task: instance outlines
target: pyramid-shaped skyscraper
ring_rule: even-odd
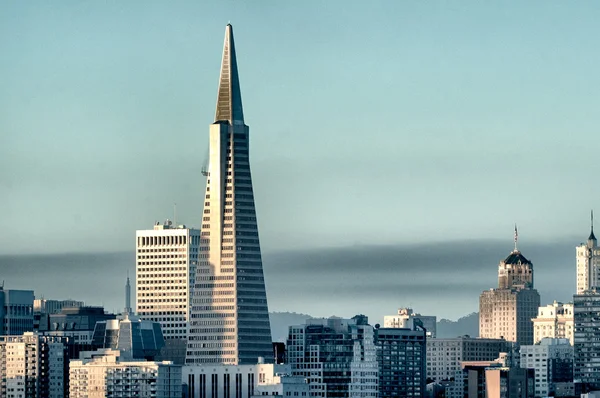
[[[186,359],[186,364],[256,364],[259,356],[269,361],[273,356],[269,318],[249,159],[249,129],[244,120],[232,25],[228,24],[226,30],[217,100],[215,120],[210,127],[210,151],[208,168],[202,171],[207,179],[202,218],[200,250],[192,299]]]

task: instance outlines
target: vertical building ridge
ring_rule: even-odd
[[[249,159],[249,128],[244,122],[232,26],[228,24],[226,28],[215,121],[209,128],[210,152],[208,172],[204,173],[207,177],[197,270],[193,292],[186,358],[186,364],[256,364],[260,356],[271,362],[273,354],[268,310]]]

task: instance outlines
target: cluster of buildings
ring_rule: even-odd
[[[82,301],[35,299],[32,291],[0,290],[0,395],[4,397],[144,397],[247,398],[265,396],[292,397],[457,397],[523,398],[552,396],[574,397],[600,388],[600,252],[593,230],[587,242],[577,247],[577,289],[572,304],[555,302],[543,307],[534,284],[533,264],[518,250],[516,228],[514,249],[498,266],[498,287],[483,292],[480,297],[479,337],[437,338],[435,316],[420,315],[409,308],[400,308],[396,314],[385,317],[383,325],[370,325],[367,317],[311,319],[300,325],[290,325],[286,345],[272,341],[249,159],[249,127],[245,125],[232,26],[227,24],[218,91],[215,120],[209,129],[210,158],[202,173],[206,180],[201,227],[196,229],[168,221],[155,224],[152,229],[136,231],[135,310],[131,298],[131,283],[127,277],[124,313],[108,314],[103,308],[86,306]]]

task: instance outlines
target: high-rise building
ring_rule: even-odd
[[[33,308],[34,292],[27,290],[5,290],[2,285],[0,288],[0,335],[20,335],[24,333],[33,331],[34,319]]]
[[[427,338],[436,338],[437,320],[437,316],[427,316],[416,313],[410,308],[399,308],[396,315],[392,315],[384,316],[384,328],[403,328],[414,329],[414,324],[413,320],[418,317],[426,330]]]
[[[567,338],[572,346],[574,343],[573,320],[573,303],[562,303],[556,301],[549,305],[538,308],[538,316],[532,320],[534,325],[534,344],[536,344],[544,338]]]
[[[244,120],[232,25],[227,25],[226,29],[218,92],[215,121],[210,127],[210,156],[208,169],[202,172],[207,178],[201,233],[200,257],[197,269],[189,331],[186,364],[218,363],[231,364],[255,364],[258,357],[272,359],[272,342],[256,215],[249,159],[249,129]]]
[[[332,318],[326,319],[307,319],[304,325],[290,326],[287,347],[288,361],[292,368],[292,375],[305,377],[310,385],[310,397],[378,397],[378,366],[373,327],[368,324],[368,319],[363,315],[358,315],[351,319]]]
[[[532,262],[525,258],[517,248],[517,230],[515,226],[515,248],[506,259],[500,262],[498,270],[498,288],[485,291],[480,295],[480,305],[479,322],[480,338],[500,338],[523,345],[533,344],[534,335],[532,319],[536,316],[540,302],[539,293],[534,289],[533,266]]]
[[[169,398],[182,396],[182,370],[180,365],[176,365],[170,362],[134,361],[121,359],[119,350],[104,349],[91,352],[84,352],[79,360],[71,360],[69,374],[69,392],[71,398],[135,397],[146,398]]]
[[[379,378],[379,398],[406,397],[425,397],[426,375],[426,331],[413,326],[412,328],[376,328],[375,333],[375,342],[376,346]]]
[[[185,225],[176,226],[168,219],[164,224],[156,223],[152,230],[137,230],[136,235],[136,302],[137,314],[141,319],[160,323],[166,345],[160,359],[170,360],[178,364],[183,364],[185,360],[185,353],[187,342],[187,331],[190,318],[191,294],[195,279],[200,245],[200,231],[196,229],[186,228]]]
[[[68,395],[68,372],[69,358],[67,352],[67,347],[65,339],[53,337],[41,336],[32,332],[27,332],[21,335],[0,336],[0,380],[0,396],[11,398],[61,398]]]
[[[554,396],[556,392],[555,384],[573,382],[573,348],[568,339],[543,338],[538,344],[523,346],[520,347],[520,366],[523,368],[534,369],[536,382],[535,387],[535,396],[540,397]]]
[[[573,297],[574,313],[574,379],[579,381],[585,385],[585,389],[591,391],[600,390],[600,346],[598,343],[600,340],[600,291],[594,288],[590,288],[583,293]]]
[[[460,363],[466,361],[470,362],[479,361],[492,361],[499,357],[500,353],[508,351],[511,344],[502,339],[474,338],[467,336],[452,338],[445,338],[427,339],[427,377],[435,381],[441,381],[453,379],[458,371],[460,371]]]
[[[591,214],[591,231],[586,243],[582,243],[576,247],[577,281],[577,294],[581,294],[588,290],[600,286],[600,248],[597,244],[597,240],[594,234],[593,227],[593,211]]]

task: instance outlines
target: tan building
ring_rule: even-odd
[[[498,270],[498,288],[485,291],[480,296],[479,330],[481,338],[493,338],[498,339],[503,338],[508,341],[526,345],[533,344],[534,334],[532,319],[536,316],[540,302],[539,293],[533,287],[533,264],[517,249],[516,228],[515,231],[515,248],[507,258],[500,262]]]
[[[553,338],[564,338],[569,340],[572,346],[574,343],[574,332],[573,303],[568,303],[564,304],[556,301],[554,303],[543,307],[539,307],[537,317],[532,319],[534,326],[534,344],[536,344],[546,337]]]

